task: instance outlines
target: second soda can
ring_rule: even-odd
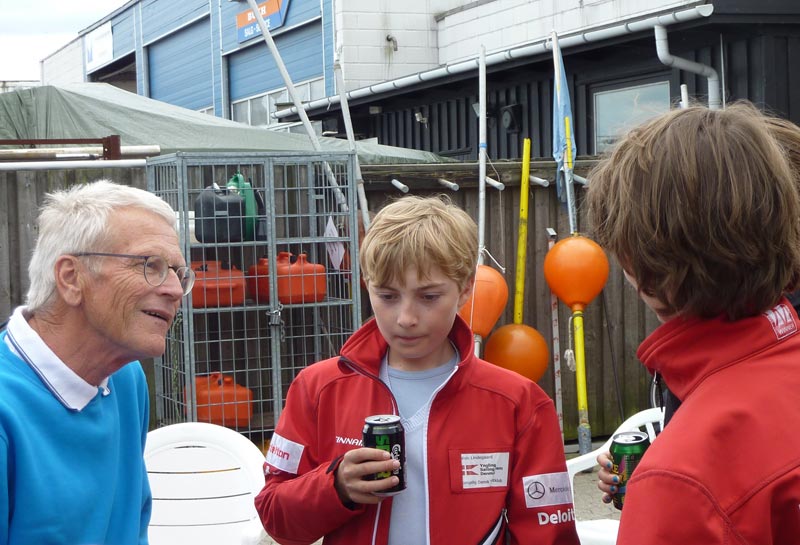
[[[399,483],[395,486],[373,494],[381,496],[391,496],[399,493],[406,488],[404,468],[405,464],[405,449],[404,430],[398,415],[374,415],[366,418],[363,430],[363,446],[387,451],[391,454],[392,458],[400,462],[400,468],[390,472],[383,472],[368,476],[366,480],[375,480],[384,479],[394,475],[399,478]]]
[[[649,445],[649,437],[647,433],[636,431],[624,432],[614,435],[610,449],[613,460],[613,466],[612,471],[619,476],[618,492],[613,496],[613,503],[616,508],[621,510],[624,506],[627,483]]]

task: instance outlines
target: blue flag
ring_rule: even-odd
[[[553,156],[557,164],[556,184],[558,197],[563,203],[567,200],[565,183],[566,175],[566,170],[572,171],[576,148],[575,144],[570,97],[560,49],[558,42],[557,34],[553,31],[552,38],[554,69],[553,118]]]

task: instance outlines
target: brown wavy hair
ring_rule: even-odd
[[[670,312],[705,318],[725,314],[731,321],[771,309],[785,291],[794,289],[800,279],[800,196],[799,185],[800,129],[787,121],[769,117],[750,104],[741,101],[721,110],[693,107],[668,112],[628,132],[591,173],[586,203],[595,239],[616,256],[625,270],[636,280],[640,291],[659,300]]]

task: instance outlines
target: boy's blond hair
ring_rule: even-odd
[[[414,267],[422,279],[428,277],[432,269],[437,268],[463,289],[474,275],[477,261],[477,227],[473,219],[463,210],[451,202],[447,196],[441,195],[434,197],[405,196],[387,205],[377,213],[360,247],[360,262],[362,274],[366,282],[373,285],[384,286],[394,282],[404,283],[404,273]]]
[[[796,173],[787,157],[796,138],[789,138],[784,131],[798,130],[770,120],[752,105],[739,102],[719,111],[696,107],[666,113],[628,132],[591,174],[586,204],[597,241],[617,256],[623,267],[636,281],[641,292],[658,300],[672,313],[708,318],[723,314],[733,320],[763,312],[775,304],[784,291],[795,288],[800,274],[800,202]]]

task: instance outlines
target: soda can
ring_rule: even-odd
[[[612,471],[619,476],[619,483],[617,487],[617,492],[613,497],[613,503],[616,508],[621,510],[624,506],[627,483],[641,459],[649,445],[649,437],[647,433],[636,431],[620,432],[613,436],[610,451],[612,455],[613,463]]]
[[[393,487],[373,494],[381,496],[392,496],[406,489],[406,483],[404,470],[405,462],[405,446],[404,429],[398,415],[374,415],[366,418],[363,430],[363,446],[387,451],[391,454],[392,458],[400,462],[400,467],[392,471],[381,472],[365,477],[366,480],[378,480],[388,478],[395,474],[399,479],[399,483]]]

